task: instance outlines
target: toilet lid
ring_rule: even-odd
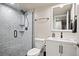
[[[38,55],[40,53],[40,49],[36,48],[31,49],[29,52],[28,50],[28,55],[32,55],[30,56],[34,55]]]

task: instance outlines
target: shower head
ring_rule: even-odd
[[[21,10],[20,11],[24,16],[25,14],[27,18],[28,12],[27,11]]]
[[[24,14],[25,14],[25,11],[23,10],[20,11]]]

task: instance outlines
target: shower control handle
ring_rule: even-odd
[[[14,38],[17,38],[17,30],[14,30]]]

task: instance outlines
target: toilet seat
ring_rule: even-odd
[[[38,56],[40,53],[41,49],[35,48],[32,49],[27,52],[27,56]]]

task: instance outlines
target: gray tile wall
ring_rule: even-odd
[[[22,15],[18,12],[15,10],[13,10],[13,9],[3,5],[0,5],[0,56],[18,56],[22,55],[20,56],[24,55],[22,56],[26,55],[28,50],[32,48],[32,13],[30,12],[28,12],[28,17],[29,21],[28,19],[29,23],[29,27],[27,32],[26,30],[23,34],[19,32],[20,28],[19,23],[20,25],[20,20],[22,20]],[[14,30],[17,30],[18,33],[17,38],[14,38]]]

